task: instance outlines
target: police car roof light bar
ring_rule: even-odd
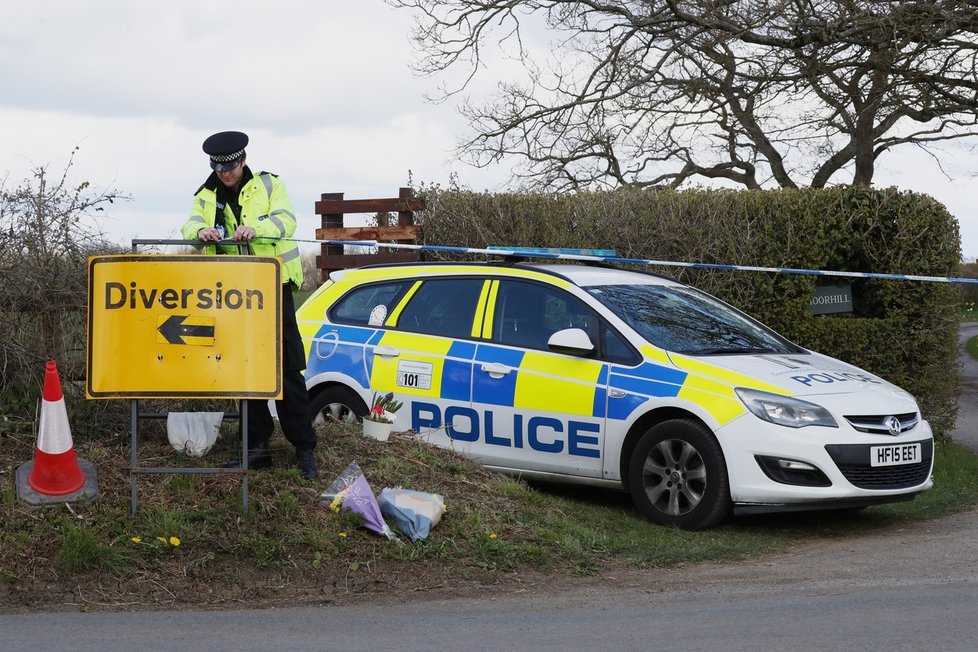
[[[511,247],[490,245],[485,248],[490,251],[497,251],[504,255],[509,256],[515,254],[519,254],[527,256],[534,256],[539,255],[545,257],[549,257],[553,255],[566,254],[584,256],[590,256],[604,258],[617,257],[617,252],[613,249],[558,248],[542,247]]]

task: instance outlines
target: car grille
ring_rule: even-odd
[[[858,431],[876,434],[891,434],[888,428],[883,421],[891,415],[846,415],[845,417],[852,427]],[[894,415],[901,423],[900,433],[911,430],[919,424],[919,415],[915,412]]]
[[[870,446],[861,444],[843,445],[827,445],[825,449],[848,481],[856,487],[873,490],[885,490],[907,488],[919,485],[926,481],[930,471],[933,454],[933,440],[921,441],[921,462],[915,464],[875,467],[870,466]]]

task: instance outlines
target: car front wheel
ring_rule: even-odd
[[[672,525],[691,530],[706,529],[719,523],[729,515],[732,505],[730,497],[728,476],[722,450],[711,432],[704,425],[689,419],[674,419],[657,424],[649,429],[638,442],[629,463],[628,488],[638,510],[651,521],[666,525]]]

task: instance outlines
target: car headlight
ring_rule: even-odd
[[[818,405],[798,399],[747,388],[735,388],[735,392],[751,413],[763,420],[779,425],[795,428],[810,426],[838,427],[836,421],[826,409]]]

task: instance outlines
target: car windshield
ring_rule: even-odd
[[[639,285],[609,285],[584,288],[594,297],[618,316],[649,342],[668,351],[690,355],[782,353],[798,353],[804,351],[753,319],[712,297],[693,288],[678,286]]]

